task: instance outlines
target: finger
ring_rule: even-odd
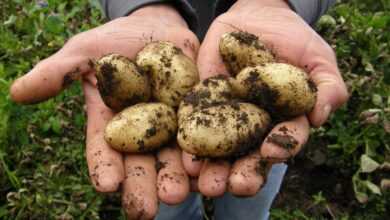
[[[265,182],[264,178],[265,172],[263,164],[264,160],[262,162],[259,151],[256,151],[239,159],[233,164],[230,174],[229,179],[228,189],[233,195],[240,196],[252,196],[256,194],[264,183]]]
[[[157,174],[155,168],[155,160],[154,156],[145,154],[129,154],[125,156],[125,165],[126,175],[125,180],[123,184],[122,205],[127,215],[128,219],[140,220],[147,219],[153,219],[156,214],[158,209],[158,205],[156,183]]]
[[[182,154],[182,159],[184,168],[189,175],[193,177],[198,177],[202,166],[203,161],[195,156],[196,155],[193,155],[183,151]]]
[[[321,37],[314,33],[312,39],[309,44],[308,44],[299,64],[302,67],[309,71],[309,75],[311,79],[317,87],[317,99],[313,110],[309,115],[309,117],[311,124],[317,127],[323,124],[327,119],[330,113],[340,107],[344,103],[346,102],[349,96],[347,89],[337,66],[337,61],[333,50]]]
[[[158,159],[156,168],[158,173],[157,184],[157,190],[159,199],[165,203],[172,205],[180,203],[184,201],[188,195],[190,190],[189,179],[184,169],[181,158],[181,152],[177,146],[171,146],[163,148],[158,154]]]
[[[218,74],[224,74],[228,75],[228,72],[224,65],[221,57],[219,51],[219,43],[220,39],[223,34],[234,30],[233,27],[225,26],[214,22],[209,29],[203,41],[198,54],[197,65],[199,69],[200,78],[205,79]]]
[[[308,120],[305,116],[300,116],[289,121],[283,122],[276,125],[267,136],[262,144],[260,149],[260,153],[261,157],[270,161],[278,162],[287,160],[289,158],[296,155],[300,151],[302,147],[307,141],[309,134],[310,128]]]
[[[176,29],[173,30],[175,31],[167,31],[168,34],[166,40],[167,40],[173,43],[182,50],[185,55],[189,57],[194,61],[196,61],[197,56],[199,48],[199,41],[195,34],[189,30],[184,29],[180,34],[178,34]]]
[[[211,197],[215,197],[223,195],[226,190],[227,183],[230,169],[230,165],[227,161],[223,160],[219,160],[215,161],[206,160],[203,164],[201,169],[199,178],[198,183],[199,190],[203,195]]]
[[[311,75],[311,79],[317,86],[317,99],[313,111],[309,114],[309,118],[313,126],[318,127],[322,125],[328,118],[331,112],[334,111],[347,101],[349,95],[347,91],[346,87],[342,79],[339,75],[335,74],[331,74],[324,72],[319,72]]]
[[[16,80],[12,85],[10,91],[11,97],[15,102],[27,104],[43,101],[58,94],[63,89],[70,85],[75,80],[80,79],[83,74],[88,73],[91,69],[91,59],[93,58],[92,53],[87,47],[88,44],[84,44],[83,33],[82,35],[75,37],[66,43],[62,49],[50,57],[38,63],[30,72]]]
[[[107,123],[113,116],[112,111],[104,105],[100,97],[96,88],[87,81],[83,81],[83,85],[84,93],[87,106],[87,113],[88,117],[87,128],[86,154],[87,158],[89,171],[92,182],[96,189],[101,192],[111,192],[116,191],[119,185],[124,178],[123,158],[121,154],[108,146],[104,139],[104,130]]]

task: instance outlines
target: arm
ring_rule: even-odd
[[[269,5],[278,6],[285,5],[289,5],[289,7],[304,19],[308,24],[313,25],[336,1],[334,0],[288,0],[284,1],[288,4],[278,1],[274,1],[262,1],[267,3]],[[218,16],[228,10],[236,1],[228,0],[221,1],[217,1],[215,12],[215,16]]]
[[[121,17],[128,15],[139,8],[143,7],[147,5],[159,3],[167,3],[167,1],[161,0],[100,0],[101,5],[106,17],[112,20],[116,18]],[[198,20],[196,14],[194,10],[189,3],[185,0],[177,0],[175,1],[171,1],[171,5],[175,7],[175,8],[181,15],[187,23],[190,29],[194,31],[196,29]]]

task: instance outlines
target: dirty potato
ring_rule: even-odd
[[[184,97],[180,104],[178,111],[178,119],[179,123],[190,114],[195,110],[193,109],[205,108],[210,106],[227,102],[232,99],[232,88],[229,80],[230,78],[224,75],[217,75],[204,80],[195,85],[191,91]]]
[[[222,35],[219,45],[219,50],[223,60],[227,68],[231,75],[235,76],[244,68],[250,66],[255,66],[276,61],[273,55],[258,38],[257,36],[246,32],[238,31],[237,32],[233,32]]]
[[[111,54],[103,57],[97,61],[95,66],[96,70],[97,83],[98,89],[105,104],[112,109],[116,111],[119,111],[128,106],[141,102],[145,102],[149,100],[151,93],[150,83],[148,77],[137,69],[136,65],[132,61],[125,57],[117,54]]]
[[[229,102],[227,103],[196,110],[185,119],[179,125],[177,140],[181,148],[185,151],[192,154],[203,157],[225,157],[233,155],[237,156],[259,146],[263,139],[263,137],[269,126],[270,122],[270,117],[265,111],[252,104],[246,103]]]
[[[192,60],[188,57],[178,48],[171,43],[167,42],[152,42],[144,47],[137,55],[136,59],[136,63],[140,69],[151,77],[152,89],[153,96],[157,100],[173,107],[177,107],[184,96],[199,80],[198,71],[196,66]]]
[[[285,119],[301,115],[310,112],[313,108],[316,101],[316,86],[309,78],[307,74],[302,70],[289,64],[279,63],[270,63],[263,66],[249,67],[242,70],[236,77],[236,82],[232,84],[237,94],[242,98],[250,102],[255,103],[261,107],[266,109],[269,113],[277,118]]]
[[[110,146],[119,151],[126,152],[146,152],[151,151],[159,147],[168,142],[171,138],[175,136],[177,129],[177,121],[174,109],[166,104],[160,103],[140,103],[125,109],[113,117],[106,127],[105,132],[105,140]]]

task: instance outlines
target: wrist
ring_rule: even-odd
[[[229,11],[236,10],[241,10],[244,8],[256,8],[271,7],[278,8],[291,9],[287,1],[288,0],[238,0],[229,10]]]
[[[156,17],[168,22],[171,25],[175,25],[182,26],[187,28],[188,26],[186,22],[180,14],[173,6],[166,4],[150,4],[152,5],[147,5],[136,10],[129,15],[130,16],[136,16],[145,17],[152,16],[156,18]]]

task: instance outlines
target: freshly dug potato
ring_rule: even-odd
[[[231,103],[222,104],[202,109],[197,109],[179,124],[177,140],[181,148],[187,152],[198,156],[207,157],[226,157],[234,154],[236,156],[245,153],[249,150],[259,146],[263,139],[263,137],[269,126],[270,122],[270,117],[265,111],[252,104],[245,103],[229,102]]]
[[[149,100],[151,93],[150,83],[148,77],[137,69],[136,65],[132,61],[125,57],[117,54],[111,54],[103,57],[97,61],[95,66],[96,70],[97,83],[98,89],[105,104],[112,109],[116,111],[119,111],[128,106],[141,102],[145,102]]]
[[[175,136],[177,129],[177,121],[174,109],[166,104],[160,103],[140,103],[125,109],[113,117],[106,127],[105,132],[105,140],[110,146],[119,151],[126,152],[146,152],[151,151],[159,147],[168,142],[171,138]]]
[[[153,91],[153,95],[157,100],[173,107],[178,106],[180,102],[187,92],[199,81],[199,77],[197,68],[193,61],[188,57],[178,48],[171,43],[167,42],[152,42],[144,47],[137,55],[136,59],[136,63],[143,72],[150,74]]]
[[[222,75],[217,75],[204,80],[195,85],[191,91],[184,97],[180,104],[178,111],[178,120],[180,125],[182,119],[187,118],[195,109],[204,108],[215,105],[227,102],[232,99],[232,88],[230,84],[229,77]]]
[[[250,66],[255,66],[276,61],[273,55],[258,38],[257,36],[246,32],[239,31],[237,32],[233,32],[222,35],[219,45],[219,50],[223,60],[227,68],[231,75],[235,76],[244,68]]]
[[[236,77],[236,82],[232,84],[236,93],[242,98],[250,102],[255,103],[261,107],[266,109],[269,113],[277,118],[288,118],[298,116],[310,112],[313,108],[316,101],[316,86],[309,78],[307,74],[302,70],[289,64],[279,63],[270,63],[263,66],[249,67],[242,70]]]

